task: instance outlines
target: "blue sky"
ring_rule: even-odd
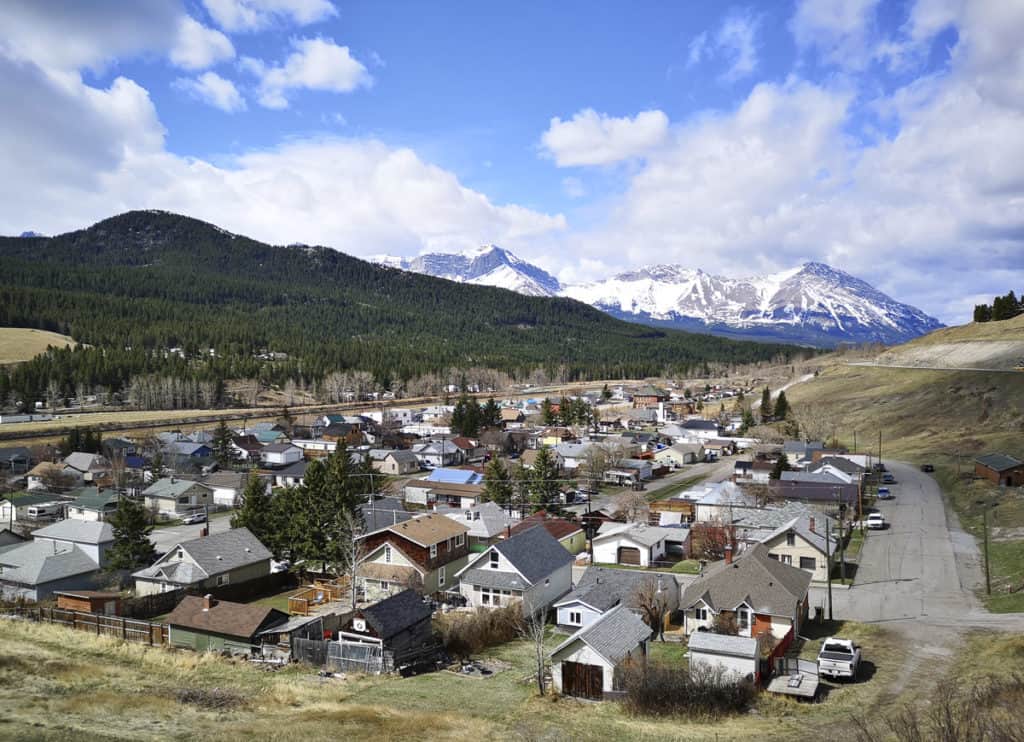
[[[0,123],[0,154],[10,171],[0,192],[0,233],[68,231],[129,208],[161,208],[187,213],[266,241],[323,243],[356,255],[420,253],[497,242],[569,281],[594,279],[643,264],[673,262],[735,277],[786,268],[807,260],[828,261],[949,322],[965,321],[974,302],[1024,284],[1024,5],[1000,0],[804,0],[740,4],[693,2],[439,3],[323,0],[174,0],[129,4],[107,0],[9,0],[0,9],[0,94],[15,105]]]

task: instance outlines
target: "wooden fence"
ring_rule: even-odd
[[[349,580],[345,578],[333,581],[316,579],[313,585],[288,598],[288,612],[292,615],[309,616],[316,606],[338,601],[349,594]]]
[[[154,646],[165,646],[169,640],[169,626],[144,620],[63,609],[41,607],[33,609],[27,609],[17,612],[32,620],[59,625],[93,634],[97,636],[107,636]]]

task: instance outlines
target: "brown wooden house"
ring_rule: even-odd
[[[364,563],[369,567],[373,565],[397,565],[411,567],[421,574],[423,593],[428,595],[448,590],[455,584],[454,576],[468,561],[469,551],[468,526],[442,515],[432,513],[415,517],[365,534],[360,540],[366,556]],[[367,591],[380,585],[370,585],[376,577],[368,571],[360,576],[366,583]]]
[[[975,476],[985,479],[995,484],[1009,487],[1024,486],[1024,462],[1009,455],[996,453],[980,456],[975,459]]]
[[[108,592],[85,590],[77,591],[55,591],[54,594],[57,598],[57,607],[62,609],[107,615],[120,616],[122,611],[121,595],[116,592]]]

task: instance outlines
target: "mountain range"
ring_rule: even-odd
[[[616,317],[645,324],[746,339],[769,340],[828,347],[844,343],[880,342],[888,345],[904,342],[942,327],[942,323],[910,305],[900,303],[860,279],[824,264],[811,262],[783,272],[746,278],[727,278],[678,265],[651,265],[589,283],[564,285],[542,269],[497,246],[489,245],[460,253],[430,253],[411,259],[374,255],[370,260],[382,265],[464,283],[502,287],[530,296],[563,296],[581,301]]]

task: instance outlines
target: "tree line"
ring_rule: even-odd
[[[981,304],[974,306],[973,321],[978,322],[1000,321],[1008,319],[1024,314],[1024,296],[1019,300],[1012,289],[1008,294],[994,298],[992,304]]]

